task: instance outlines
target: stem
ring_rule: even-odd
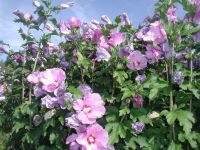
[[[191,54],[190,67],[190,84],[192,84],[193,80],[193,65],[192,52]],[[190,104],[189,109],[191,113],[192,110],[192,97],[190,100]]]
[[[22,103],[25,97],[24,94],[25,96],[25,89],[24,82],[24,78],[22,74],[22,83],[21,81],[22,85]],[[24,52],[23,57],[23,70],[25,65],[26,59],[26,52]]]
[[[172,81],[174,70],[174,65],[173,67],[174,63],[174,59],[172,56],[171,61],[169,68],[170,77],[169,81],[171,89],[170,94],[170,104],[169,108],[170,106],[170,111],[173,111],[174,100],[173,99],[173,85]],[[170,138],[174,140],[174,142],[176,138],[175,133],[175,127],[176,126],[172,125],[170,127]]]

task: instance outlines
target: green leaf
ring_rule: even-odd
[[[129,114],[130,112],[130,110],[128,106],[122,106],[122,109],[120,109],[119,114],[119,116],[123,116]]]
[[[55,143],[59,136],[57,133],[51,133],[49,139],[51,144]]]
[[[149,99],[151,100],[155,99],[158,95],[159,90],[157,89],[159,88],[154,88],[150,90]]]
[[[113,75],[114,79],[115,77],[117,81],[121,86],[124,82],[128,77],[127,73],[124,71],[114,71]]]
[[[178,109],[176,110],[175,110],[171,112],[168,113],[166,117],[167,118],[167,122],[171,125],[174,124],[175,120],[178,120],[181,127],[182,125],[183,127],[183,131],[187,134],[189,134],[191,132],[192,126],[192,125],[195,121],[195,120],[192,113],[191,112],[179,109]]]
[[[172,141],[168,148],[168,150],[182,150],[182,146],[179,144],[177,144],[173,141]]]
[[[130,90],[129,88],[124,88],[120,90],[123,92],[123,95],[121,99],[123,100],[134,95],[135,93],[135,92]]]
[[[109,143],[112,145],[119,142],[119,138],[125,138],[126,136],[126,132],[127,128],[122,124],[118,122],[114,122],[112,123],[108,123],[105,127],[106,131],[107,130],[109,134]]]

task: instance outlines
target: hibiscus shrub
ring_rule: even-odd
[[[54,14],[73,6],[73,2],[64,3],[53,7],[50,0],[33,1],[36,10],[34,14],[24,13],[17,9],[14,13],[18,18],[14,21],[25,25],[19,32],[24,41],[20,51],[14,51],[8,48],[6,44],[1,43],[0,51],[8,55],[7,59],[0,73],[0,123],[4,149],[31,149],[44,150],[48,149],[58,150],[62,149],[79,150],[123,150],[136,149],[149,150],[170,149],[168,150],[196,149],[200,147],[199,117],[200,111],[200,95],[199,91],[200,83],[200,64],[198,48],[200,48],[200,29],[198,25],[200,21],[199,0],[161,0],[155,4],[156,8],[154,16],[145,18],[138,28],[134,28],[126,13],[119,15],[113,22],[105,15],[101,17],[101,23],[96,20],[86,23],[75,17],[69,18],[66,22],[62,20],[58,21]],[[181,19],[176,16],[176,5],[181,5],[186,13],[185,18]]]

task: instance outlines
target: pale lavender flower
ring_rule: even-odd
[[[146,75],[144,74],[142,75],[138,75],[135,79],[136,82],[144,82],[146,79]]]
[[[49,111],[45,113],[44,118],[45,122],[46,121],[49,119],[50,119],[55,115],[56,111],[55,109],[51,109],[53,110],[49,110]]]
[[[44,107],[51,109],[52,109],[57,106],[58,106],[58,102],[57,98],[53,97],[49,96],[51,95],[47,95],[41,99],[42,103],[41,101],[41,106]]]
[[[136,122],[132,124],[132,127],[138,135],[140,133],[143,131],[145,125],[141,122]]]
[[[178,85],[182,84],[184,80],[184,79],[183,75],[181,71],[176,71],[173,76],[173,82]]]
[[[175,53],[174,49],[171,48],[168,42],[166,42],[161,45],[161,46],[163,53],[164,51],[164,56],[167,58],[171,57],[175,55]]]
[[[50,31],[51,31],[55,30],[54,26],[52,24],[48,23],[46,23],[45,26],[46,29]]]
[[[146,47],[147,51],[145,53],[147,60],[148,58],[148,63],[152,64],[156,62],[158,62],[159,59],[161,59],[162,53],[161,49],[159,48],[161,47],[148,45]]]
[[[34,6],[38,8],[39,7],[41,6],[40,2],[36,0],[33,0],[32,2]]]
[[[137,70],[141,70],[147,67],[147,60],[145,56],[139,51],[133,51],[128,57],[127,67],[132,70],[136,71]]]
[[[68,2],[60,4],[59,8],[62,9],[66,9],[72,7],[74,4],[74,2]]]
[[[67,27],[66,23],[62,20],[61,20],[59,24],[59,29],[61,33],[65,35],[70,33],[70,31]]]
[[[92,93],[93,91],[89,85],[85,84],[80,84],[82,85],[79,85],[77,89],[78,89],[85,95],[89,93]]]
[[[127,14],[128,13],[124,13],[121,15],[121,19],[124,21],[124,25],[131,25],[131,22]]]
[[[112,57],[111,56],[107,50],[101,47],[96,47],[97,51],[96,52],[96,59],[98,62],[101,61],[110,61],[108,60]]]
[[[41,88],[43,87],[39,85],[35,85],[37,86],[34,86],[34,95],[35,97],[39,97],[45,95],[47,93]]]
[[[108,16],[104,15],[102,15],[101,18],[101,20],[107,24],[112,24],[112,22]]]
[[[54,90],[54,95],[57,97],[62,97],[60,96],[64,95],[66,88],[65,84],[63,81],[59,86],[59,87]]]
[[[65,118],[65,126],[68,126],[66,127],[77,129],[78,126],[79,128],[80,124],[80,123],[76,117],[76,114],[72,114],[74,115],[69,116],[71,117]]]

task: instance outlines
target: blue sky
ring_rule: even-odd
[[[124,12],[127,12],[131,21],[132,21],[133,25],[136,26],[146,17],[152,15],[154,10],[154,4],[158,1],[156,0],[75,0],[75,6],[69,9],[65,10],[64,10],[59,14],[54,16],[59,20],[61,19],[66,20],[71,16],[75,16],[79,18],[83,21],[89,21],[93,19],[100,20],[101,16],[106,14],[107,15],[112,19],[113,19],[118,15]],[[24,12],[32,13],[34,11],[34,7],[32,5],[32,0],[0,0],[0,40],[4,40],[5,42],[10,44],[11,48],[15,49],[16,51],[20,49],[20,45],[21,45],[23,41],[21,40],[20,36],[17,31],[19,29],[20,25],[18,24],[13,22],[13,21],[15,17],[12,13],[15,9],[19,9]],[[70,0],[52,0],[53,5],[54,4],[59,4],[63,2],[67,2]],[[4,57],[0,56],[0,60]]]

